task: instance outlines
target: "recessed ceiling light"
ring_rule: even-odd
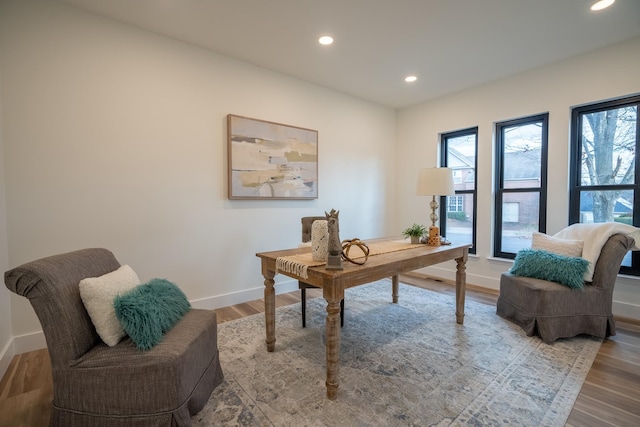
[[[327,35],[319,38],[319,43],[323,45],[331,45],[334,41],[333,37]]]
[[[410,75],[404,78],[405,82],[410,83],[417,81],[417,76],[413,75]]]
[[[593,11],[598,11],[606,8],[612,5],[615,1],[616,0],[601,0],[597,1],[592,5],[590,9]]]

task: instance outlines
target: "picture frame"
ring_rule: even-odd
[[[227,115],[228,170],[228,199],[290,200],[295,199],[318,199],[318,131],[304,128],[230,114]]]

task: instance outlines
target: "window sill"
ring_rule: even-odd
[[[486,259],[492,262],[497,262],[513,264],[514,260],[513,259],[494,257],[489,257]]]

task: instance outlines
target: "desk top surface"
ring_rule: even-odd
[[[444,262],[462,258],[465,263],[471,244],[456,244],[437,246],[430,246],[423,244],[417,244],[408,249],[370,256],[363,265],[354,264],[343,260],[344,268],[340,270],[326,269],[325,265],[308,267],[308,277],[303,281],[314,284],[328,280],[336,280],[341,279],[355,281],[364,283],[378,277],[382,278]],[[256,253],[257,257],[261,258],[264,269],[275,271],[275,264],[277,258],[306,253],[310,253],[311,247],[296,248]],[[364,240],[366,244],[370,243],[399,240],[398,237]],[[294,274],[277,271],[282,274],[300,279]]]

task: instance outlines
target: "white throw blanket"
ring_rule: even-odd
[[[594,269],[602,248],[608,239],[615,234],[624,234],[634,239],[634,245],[631,250],[640,250],[640,229],[629,225],[613,222],[607,222],[605,223],[584,223],[574,224],[558,232],[554,237],[573,240],[580,240],[584,242],[582,257],[590,262],[589,267],[584,277],[586,281],[591,282],[593,278]]]

